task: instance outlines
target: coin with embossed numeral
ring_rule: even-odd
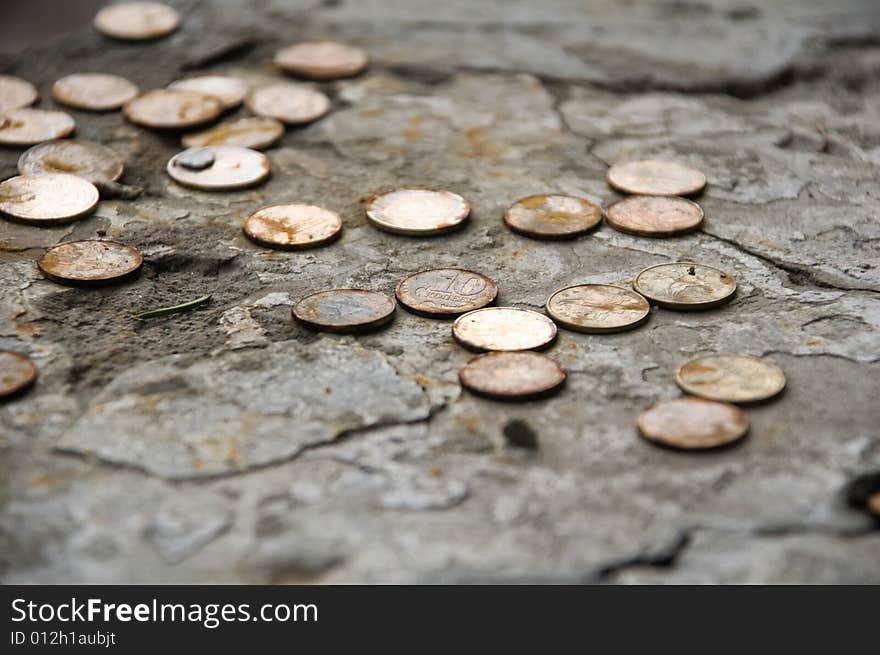
[[[127,278],[139,270],[143,261],[142,255],[134,248],[114,241],[96,240],[84,240],[62,243],[49,249],[38,263],[38,267],[47,278],[60,283],[85,286],[104,284]]]
[[[475,272],[457,268],[439,268],[414,273],[401,280],[396,289],[397,300],[405,307],[416,314],[440,317],[451,317],[484,307],[492,303],[497,295],[497,286],[490,278]]]
[[[568,238],[583,234],[595,228],[602,221],[602,211],[600,207],[586,199],[563,195],[537,195],[520,199],[505,211],[504,223],[512,230],[518,233],[537,238]]]
[[[675,372],[676,383],[685,392],[713,400],[737,403],[748,403],[762,401],[779,394],[785,388],[786,380],[783,370],[769,361],[750,356],[730,354],[719,354],[695,358],[682,364]]]
[[[606,208],[606,222],[617,231],[641,236],[656,237],[664,237],[687,233],[697,229],[702,222],[704,214],[702,208],[697,204],[687,199],[673,196],[631,196],[613,203]]]
[[[292,311],[294,318],[306,325],[315,329],[333,332],[357,332],[377,328],[389,322],[393,317],[396,306],[395,301],[387,295],[373,291],[354,289],[334,289],[314,293],[300,300],[294,307]]]
[[[662,307],[680,310],[699,310],[717,307],[731,300],[736,290],[736,282],[730,275],[712,267],[688,262],[677,262],[652,266],[639,273],[633,284],[635,290]]]
[[[313,247],[325,244],[337,238],[342,228],[342,220],[336,213],[318,206],[302,204],[289,204],[269,207],[260,210],[248,217],[243,226],[243,230],[248,237],[262,245],[286,249],[297,249]]]
[[[612,285],[594,284],[585,284],[562,289],[551,295],[546,304],[547,313],[559,324],[571,330],[589,333],[609,333],[627,330],[636,327],[648,319],[650,308],[648,301],[639,294],[629,289]]]
[[[682,196],[697,193],[706,186],[706,178],[703,173],[691,167],[676,162],[656,160],[641,160],[612,165],[607,174],[608,184],[618,191],[629,194],[668,196]]]
[[[497,351],[510,351],[529,350],[541,348],[549,344],[556,338],[557,330],[555,323],[545,315],[534,311],[508,307],[494,307],[476,310],[460,316],[453,324],[453,336],[462,345],[476,350]]]
[[[0,398],[10,397],[23,391],[32,385],[37,376],[37,368],[29,358],[15,351],[0,350]]]
[[[551,357],[539,353],[524,351],[526,352],[491,352],[477,357],[468,362],[459,372],[459,379],[462,385],[475,393],[502,400],[521,400],[543,396],[557,389],[565,382],[566,373],[563,367]]]
[[[640,433],[647,439],[666,446],[682,449],[706,449],[719,447],[735,442],[744,436],[748,430],[748,420],[744,412],[734,405],[695,397],[684,397],[659,402],[641,413],[637,422]]]

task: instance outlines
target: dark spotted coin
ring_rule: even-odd
[[[565,382],[566,373],[563,367],[555,360],[545,355],[533,352],[491,352],[472,359],[458,372],[461,385],[475,393],[501,400],[521,400],[543,396],[556,390]]]
[[[587,199],[563,195],[538,195],[521,199],[508,208],[504,215],[504,222],[511,230],[524,235],[539,238],[570,238],[594,229],[602,221],[602,209]]]
[[[367,290],[349,289],[335,289],[315,293],[305,297],[295,305],[292,311],[294,318],[307,326],[320,330],[343,333],[358,332],[377,328],[387,323],[392,319],[395,309],[395,300],[384,294]]]
[[[731,300],[736,290],[736,282],[731,276],[715,268],[690,262],[678,262],[652,266],[639,273],[633,284],[635,290],[662,307],[684,311],[710,309],[721,305]]]
[[[637,422],[640,433],[647,439],[669,447],[691,450],[707,449],[725,446],[742,438],[748,430],[749,424],[745,413],[735,405],[693,397],[683,397],[659,402],[641,413]]]
[[[143,262],[143,256],[134,248],[114,241],[96,240],[85,240],[62,243],[49,249],[38,263],[38,267],[46,277],[59,283],[77,285],[94,285],[107,283],[127,278],[139,270]]]
[[[37,368],[29,358],[17,352],[5,350],[0,350],[0,398],[6,398],[22,392],[33,384],[37,376]]]
[[[94,184],[99,183],[105,184],[116,181],[121,177],[124,167],[121,158],[112,150],[101,144],[91,141],[72,139],[63,139],[41,143],[24,152],[18,160],[18,170],[23,175],[34,175],[50,173],[62,173],[76,175]]]
[[[481,308],[492,303],[497,295],[497,286],[490,278],[475,272],[457,268],[438,268],[412,274],[401,280],[396,289],[397,300],[405,307],[415,313],[428,316],[451,317]]]
[[[684,198],[669,196],[630,196],[608,206],[606,210],[606,221],[610,226],[619,231],[640,236],[655,237],[665,237],[688,233],[697,229],[702,223],[704,214],[702,208],[697,204]]]

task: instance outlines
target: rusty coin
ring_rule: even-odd
[[[206,123],[217,118],[222,113],[222,105],[216,98],[194,91],[179,89],[157,89],[145,93],[125,103],[123,107],[123,113],[132,122],[146,127],[158,129],[185,129]]]
[[[99,11],[94,18],[94,27],[107,36],[122,40],[145,40],[157,38],[173,32],[180,25],[180,16],[174,9],[167,5],[154,2],[132,2],[112,5]]]
[[[37,369],[30,358],[14,351],[0,350],[0,398],[10,397],[23,391],[32,385],[37,376]]]
[[[703,173],[688,166],[676,162],[656,160],[643,160],[612,165],[608,171],[607,176],[608,184],[618,191],[629,194],[668,196],[682,196],[697,193],[705,187],[706,179]]]
[[[269,207],[259,210],[247,218],[243,226],[243,230],[247,236],[259,244],[277,248],[292,249],[309,248],[325,244],[338,237],[342,228],[342,219],[334,212],[314,205],[300,204],[288,204]]]
[[[335,289],[314,293],[305,297],[296,304],[292,311],[294,317],[301,322],[315,329],[333,332],[356,332],[380,327],[392,319],[395,309],[395,300],[384,294],[367,290],[349,289]]]
[[[132,275],[140,269],[143,261],[142,255],[134,248],[114,241],[98,240],[84,240],[62,243],[49,249],[38,263],[39,270],[48,278],[63,284],[96,285],[119,280]]]
[[[284,123],[296,125],[308,123],[320,118],[330,111],[331,103],[328,97],[321,92],[307,86],[291,83],[277,83],[251,91],[246,100],[247,108],[257,115],[276,119]]]
[[[184,151],[171,158],[167,165],[167,172],[172,179],[185,186],[203,190],[232,190],[252,186],[266,179],[270,173],[270,163],[267,157],[258,151],[234,146],[210,146],[198,150],[209,151],[215,159],[211,165],[201,170],[193,170],[180,164],[178,159],[190,151]]]
[[[556,338],[557,330],[555,323],[546,316],[538,312],[510,307],[491,307],[469,312],[457,318],[452,327],[454,337],[460,344],[476,350],[497,351],[510,351],[529,350],[541,348],[549,344]]]
[[[249,85],[244,80],[232,76],[214,75],[206,75],[179,80],[170,84],[167,88],[188,90],[214,97],[219,100],[225,110],[239,106],[244,100],[249,90]]]
[[[679,387],[687,393],[713,400],[735,403],[750,403],[768,399],[780,393],[786,385],[786,379],[784,373],[778,366],[762,359],[743,355],[719,354],[695,358],[683,364],[675,371],[675,380]]]
[[[388,232],[409,235],[431,235],[444,233],[459,227],[470,213],[470,204],[461,196],[451,192],[412,188],[402,188],[372,197],[368,202],[365,209],[367,218],[376,226]]]
[[[585,284],[564,288],[551,295],[546,304],[546,310],[556,323],[572,330],[589,333],[609,333],[627,330],[642,324],[648,319],[650,308],[648,301],[635,291],[617,286],[600,284]]]
[[[128,80],[120,76],[98,73],[71,74],[55,82],[52,88],[53,98],[59,103],[80,109],[95,111],[105,111],[118,109],[125,103],[138,95],[139,91],[138,87]]]
[[[699,310],[717,307],[731,300],[736,290],[736,283],[733,277],[715,268],[699,264],[686,262],[678,262],[652,266],[640,272],[633,284],[635,290],[647,298],[668,309],[687,310]]]
[[[28,108],[20,108],[8,111],[4,114],[5,122],[0,123],[0,144],[14,146],[31,146],[49,140],[66,137],[74,131],[75,127],[74,119],[69,115],[63,112]]]
[[[429,316],[450,317],[485,307],[493,302],[497,295],[497,286],[490,278],[475,272],[457,268],[440,268],[414,273],[401,280],[396,289],[397,300],[404,306],[415,313]]]
[[[459,372],[459,378],[461,385],[478,394],[502,400],[515,400],[539,397],[558,389],[566,380],[566,372],[558,362],[549,356],[533,352],[491,352],[476,357],[468,362]]]
[[[540,238],[568,238],[583,234],[595,228],[602,221],[602,211],[600,207],[585,199],[567,195],[537,195],[520,199],[505,211],[504,223],[512,230],[523,235]]]
[[[687,233],[697,229],[702,222],[704,215],[702,208],[697,204],[684,198],[672,196],[631,196],[610,204],[606,210],[606,220],[609,225],[620,232],[649,237],[664,237]]]
[[[744,412],[734,405],[695,397],[683,397],[662,401],[645,410],[639,415],[637,423],[640,433],[647,439],[666,446],[682,449],[706,449],[719,447],[735,442],[744,436],[748,429],[748,419]]]
[[[99,201],[99,193],[95,185],[84,179],[70,174],[41,174],[37,175],[21,175],[6,180],[0,184],[0,212],[16,221],[38,225],[48,225],[67,222],[81,217],[93,211]]]
[[[321,42],[304,42],[291,45],[277,52],[274,59],[276,65],[289,74],[315,80],[328,80],[355,76],[367,67],[368,59],[365,52],[348,44],[326,41]]]
[[[216,145],[224,145],[244,147],[254,149],[261,149],[269,147],[279,140],[284,133],[284,125],[275,119],[263,117],[250,117],[219,124],[200,132],[185,135],[182,139],[182,144],[187,147],[202,147]]]
[[[35,86],[25,80],[16,77],[4,75],[0,75],[0,114],[12,109],[22,108],[33,104],[38,98],[38,92]]]
[[[84,140],[65,139],[45,142],[37,145],[24,152],[18,160],[18,170],[23,175],[33,175],[51,173],[63,173],[72,174],[94,183],[107,183],[116,181],[123,173],[123,162],[115,152],[99,143]]]

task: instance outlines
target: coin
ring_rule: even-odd
[[[34,103],[38,98],[38,92],[35,86],[25,80],[16,77],[4,75],[0,75],[0,114],[10,110],[28,106]]]
[[[874,471],[861,474],[849,481],[845,490],[845,494],[848,505],[854,508],[859,509],[866,510],[876,518],[880,519],[880,472]]]
[[[459,317],[452,325],[453,337],[461,344],[471,349],[491,351],[513,351],[537,349],[546,346],[556,338],[557,330],[555,323],[546,316],[534,311],[508,307],[491,307],[469,312]]]
[[[37,368],[29,358],[17,352],[5,350],[0,350],[0,398],[6,398],[22,392],[33,384],[37,376]]]
[[[762,359],[742,355],[720,354],[695,358],[679,366],[675,373],[675,381],[681,389],[688,393],[708,399],[734,403],[750,403],[768,399],[780,393],[786,385],[786,379],[784,373],[778,366]]]
[[[123,173],[123,162],[115,152],[99,143],[85,140],[64,139],[45,142],[37,145],[24,152],[18,160],[18,170],[23,175],[33,175],[51,173],[63,173],[72,174],[94,183],[107,183],[116,181]]]
[[[328,97],[321,92],[307,86],[290,83],[278,83],[253,90],[246,100],[246,105],[250,111],[260,116],[274,118],[284,123],[296,125],[308,123],[318,119],[330,111],[331,103]]]
[[[397,300],[408,309],[415,313],[430,316],[448,317],[455,316],[484,307],[492,303],[497,295],[497,286],[490,278],[475,272],[458,268],[440,268],[413,273],[401,280],[396,289]]]
[[[304,42],[291,45],[277,52],[274,59],[276,65],[286,72],[297,76],[315,80],[326,80],[350,77],[358,74],[366,68],[368,61],[367,55],[362,50],[346,44],[328,41],[320,42]]]
[[[105,111],[118,109],[125,103],[138,95],[139,91],[138,87],[128,80],[122,77],[114,75],[97,73],[71,74],[55,82],[52,88],[53,98],[58,102],[75,108],[96,111]]]
[[[372,291],[353,289],[335,289],[314,293],[305,297],[296,304],[292,311],[294,317],[301,322],[316,329],[334,332],[356,332],[379,327],[392,320],[395,309],[395,300],[384,294]]]
[[[145,40],[157,38],[172,33],[180,24],[180,15],[171,7],[160,3],[152,2],[131,2],[127,3],[112,5],[99,11],[94,19],[94,26],[102,33],[110,37],[123,40]]]
[[[512,230],[523,235],[540,238],[565,238],[577,236],[595,228],[602,221],[602,211],[600,207],[585,199],[567,195],[537,195],[520,199],[505,211],[504,223]]]
[[[704,214],[702,209],[698,204],[683,198],[672,196],[631,196],[613,203],[606,208],[606,220],[609,225],[620,232],[649,237],[664,237],[687,233],[697,229],[702,222]]]
[[[4,112],[5,122],[0,122],[0,144],[14,146],[29,146],[49,140],[62,138],[72,133],[75,128],[74,118],[64,112],[27,108],[20,108]]]
[[[608,171],[607,180],[610,186],[622,193],[646,195],[674,196],[691,195],[703,189],[706,184],[705,174],[688,166],[676,162],[656,160],[643,160],[612,165]]]
[[[552,294],[546,304],[546,310],[556,323],[572,330],[589,333],[609,333],[627,330],[642,324],[648,319],[650,308],[648,301],[639,294],[629,289],[611,285],[597,284],[585,284],[564,288]]]
[[[502,400],[515,400],[539,397],[554,391],[564,383],[566,376],[564,368],[555,360],[545,355],[533,352],[492,352],[475,357],[458,372],[461,385],[478,394]]]
[[[244,233],[256,242],[262,245],[287,249],[296,249],[313,247],[328,243],[338,237],[342,228],[342,219],[334,212],[314,205],[300,204],[288,204],[269,207],[259,210],[247,218],[243,226]]]
[[[700,264],[685,262],[677,262],[652,266],[640,272],[633,284],[635,290],[662,307],[680,310],[699,310],[713,308],[731,300],[736,290],[736,283],[731,276],[717,269]]]
[[[641,413],[637,422],[638,428],[643,437],[649,440],[666,446],[683,449],[706,449],[719,447],[735,442],[744,436],[748,430],[748,419],[744,412],[734,405],[695,397],[682,397],[659,402]]]
[[[269,147],[279,140],[284,133],[284,125],[275,119],[263,117],[253,117],[240,119],[216,125],[203,131],[185,135],[182,139],[183,145],[187,147],[200,147],[216,145],[225,145],[259,149]]]
[[[445,233],[458,227],[470,214],[470,205],[462,196],[451,192],[412,188],[403,188],[371,197],[366,206],[366,217],[376,226],[388,232],[410,235],[431,235]]]
[[[213,154],[214,160],[212,165],[202,170],[193,170],[179,164],[179,158],[186,155],[189,151],[183,151],[169,160],[166,170],[171,178],[184,186],[204,190],[232,190],[252,186],[266,179],[270,173],[270,163],[267,157],[258,151],[234,146],[210,146],[199,150],[205,150]]]
[[[0,211],[8,217],[18,221],[32,224],[47,225],[66,222],[79,218],[93,211],[99,201],[99,193],[95,185],[75,175],[58,174],[21,175],[6,180],[0,184]]]
[[[222,113],[221,102],[214,97],[193,91],[180,89],[157,89],[145,93],[125,103],[122,111],[128,119],[137,124],[156,129],[183,129],[206,123],[215,119]]]
[[[136,249],[118,242],[103,240],[82,240],[62,243],[49,249],[38,263],[39,270],[48,278],[63,284],[96,285],[120,280],[136,273],[142,265],[143,257]]]
[[[170,84],[167,88],[188,90],[211,96],[220,101],[224,109],[230,109],[236,107],[242,103],[249,90],[249,85],[243,80],[232,76],[212,75],[207,75],[179,80]]]

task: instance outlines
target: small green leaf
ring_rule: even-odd
[[[167,307],[159,308],[134,315],[132,318],[136,320],[142,320],[191,310],[209,301],[213,297],[209,294],[184,303]]]

